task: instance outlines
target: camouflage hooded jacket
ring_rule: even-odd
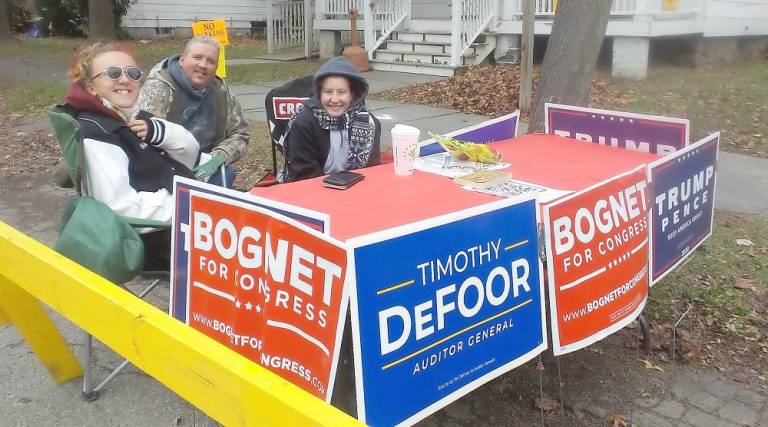
[[[214,90],[216,95],[219,126],[217,130],[216,141],[211,152],[223,154],[228,164],[236,161],[245,154],[250,137],[247,124],[240,105],[224,81],[215,76],[208,89]],[[168,62],[170,58],[166,58],[151,69],[147,78],[141,89],[138,100],[139,108],[159,117],[172,121],[178,121],[178,117],[173,117],[180,108],[174,104],[175,96],[180,89],[166,68]]]

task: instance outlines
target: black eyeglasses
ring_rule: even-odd
[[[101,72],[92,77],[90,80],[91,82],[103,74],[107,79],[112,80],[118,80],[121,76],[121,75],[125,74],[127,78],[133,81],[139,81],[143,73],[139,67],[133,66],[126,66],[122,67],[118,66],[109,66]]]

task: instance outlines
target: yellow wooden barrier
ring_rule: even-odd
[[[9,320],[7,316],[3,310],[1,306],[0,307],[0,326],[3,326],[9,323]]]
[[[256,425],[332,426],[359,425],[358,421],[253,362],[230,350],[212,339],[174,319],[170,316],[5,224],[0,222],[0,274],[8,278],[6,284],[18,287],[57,311],[214,419],[226,425]]]

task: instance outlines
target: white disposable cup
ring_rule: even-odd
[[[414,161],[419,152],[419,146],[418,142],[420,132],[418,128],[400,124],[396,124],[391,131],[395,175],[412,175],[414,167]]]

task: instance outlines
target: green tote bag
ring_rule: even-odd
[[[89,197],[76,197],[66,207],[61,219],[61,230],[54,247],[57,251],[110,281],[119,284],[129,281],[144,267],[144,251],[143,242],[133,227],[122,217],[116,214],[105,204]]]

